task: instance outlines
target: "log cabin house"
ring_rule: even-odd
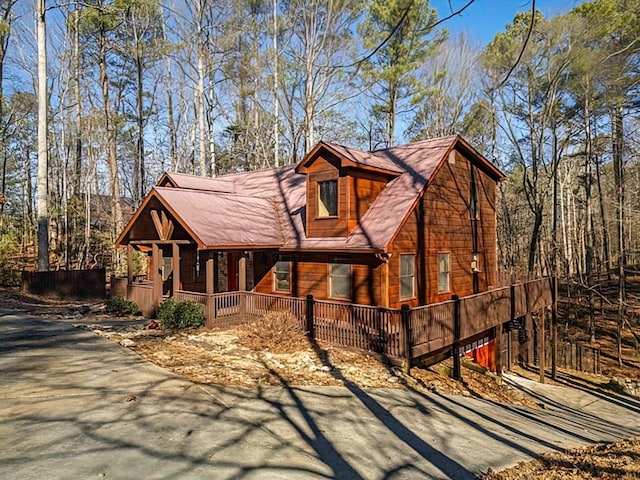
[[[424,305],[488,290],[496,281],[497,274],[495,185],[505,176],[460,136],[450,136],[377,151],[365,152],[321,141],[298,165],[210,178],[166,172],[145,198],[116,241],[116,245],[151,253],[156,248],[163,280],[162,295],[171,295],[173,289],[210,293],[243,290],[297,297],[311,294],[316,298],[395,308],[403,304],[413,306]],[[207,285],[207,259],[213,270]]]
[[[490,290],[497,283],[496,186],[505,176],[461,136],[450,136],[372,152],[366,152],[320,141],[298,165],[210,178],[166,172],[145,198],[116,241],[117,246],[149,253],[152,291],[146,313],[150,313],[165,297],[180,291],[207,293],[246,291],[288,297],[304,297],[396,309],[403,305],[419,307]],[[490,329],[477,336],[481,345],[496,333]],[[133,284],[130,253],[128,284]]]

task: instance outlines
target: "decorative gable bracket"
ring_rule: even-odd
[[[160,211],[159,215],[157,210],[150,210],[151,216],[160,241],[168,241],[171,237],[173,233],[174,227],[173,221],[167,217],[164,211]]]

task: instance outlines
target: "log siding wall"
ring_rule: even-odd
[[[391,308],[396,308],[403,302],[413,306],[440,302],[450,299],[452,294],[465,296],[473,294],[473,275],[471,271],[471,264],[474,247],[472,221],[469,211],[469,204],[471,188],[471,162],[456,151],[454,162],[445,161],[428,186],[423,197],[419,201],[394,240],[390,250],[392,254],[389,264],[389,295]],[[491,286],[495,286],[497,270],[495,201],[496,182],[474,165],[477,196],[477,216],[478,284],[480,292],[485,291]],[[400,255],[414,252],[417,256],[416,268],[417,298],[406,302],[400,301]],[[437,257],[439,253],[450,253],[450,292],[438,292],[438,272]]]

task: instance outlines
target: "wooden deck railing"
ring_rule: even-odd
[[[378,307],[353,304],[338,303],[320,300],[314,302],[313,332],[316,339],[323,341],[396,357],[402,357],[405,353],[401,342],[400,315],[399,310],[391,310]]]
[[[321,300],[246,292],[232,292],[209,294],[178,290],[174,293],[176,299],[193,301],[204,305],[206,313],[206,326],[224,328],[258,319],[271,311],[287,311],[297,318],[313,338],[320,340],[386,356],[393,361],[405,358],[416,358],[445,349],[508,321],[551,305],[552,299],[552,286],[549,278],[543,278],[441,303],[402,310]],[[128,286],[129,297],[142,306],[151,301],[151,284],[136,284]]]

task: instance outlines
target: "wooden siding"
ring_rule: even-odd
[[[323,237],[346,237],[348,233],[347,227],[348,195],[348,183],[347,178],[338,166],[338,160],[326,154],[326,158],[322,156],[316,159],[309,167],[307,171],[307,213],[306,234],[308,238]],[[323,218],[318,216],[318,181],[338,180],[338,216]]]
[[[350,169],[348,172],[348,191],[349,197],[348,228],[350,232],[359,222],[359,219],[363,216],[378,195],[385,187],[388,180],[387,176],[371,172]]]
[[[279,257],[283,260],[291,262],[291,296],[303,297],[310,294],[319,299],[329,299],[329,263],[347,263],[352,265],[352,293],[351,298],[346,300],[356,303],[367,305],[381,305],[381,293],[382,263],[371,254],[334,255],[319,253],[305,253]],[[277,255],[270,255],[270,266],[260,262],[254,262],[253,272],[255,283],[254,291],[260,293],[282,293],[273,291],[273,266],[278,257]]]
[[[390,250],[392,254],[389,264],[389,307],[396,308],[404,302],[412,306],[441,302],[450,299],[452,294],[465,296],[473,294],[473,276],[471,269],[473,250],[473,229],[469,211],[471,175],[471,163],[459,153],[455,152],[455,163],[445,161],[428,186],[424,195],[409,216],[394,240]],[[485,291],[496,284],[497,261],[496,250],[495,182],[481,170],[474,166],[477,195],[477,240],[478,258],[478,291]],[[417,297],[411,300],[400,301],[400,254],[413,253],[417,254],[416,271]],[[438,253],[450,253],[450,292],[438,292],[438,273],[437,259]]]

